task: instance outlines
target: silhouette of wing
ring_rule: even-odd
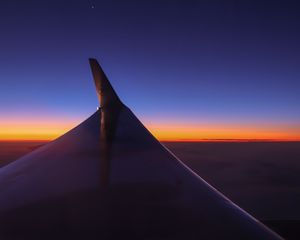
[[[126,106],[121,102],[98,63],[95,59],[89,59],[101,107],[92,116],[64,135],[0,169],[0,239],[7,239],[200,239],[282,239],[273,232],[221,194],[186,166],[158,141],[152,135]]]

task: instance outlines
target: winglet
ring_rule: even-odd
[[[96,88],[98,98],[100,103],[100,107],[109,106],[116,106],[123,105],[113,88],[110,83],[102,69],[96,59],[90,58],[89,61],[93,76]]]

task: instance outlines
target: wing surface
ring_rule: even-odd
[[[98,63],[95,59],[89,59],[101,108],[89,118],[66,134],[0,169],[0,239],[42,239],[81,239],[246,239],[282,239],[280,237],[236,205],[211,186],[180,161],[151,134],[128,108],[121,102]]]

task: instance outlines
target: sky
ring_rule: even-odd
[[[300,4],[295,1],[245,1],[186,0],[118,1],[114,0],[100,1],[85,0],[71,1],[56,0],[32,1],[0,1],[0,140],[28,139],[53,139],[75,126],[94,112],[98,105],[88,61],[89,57],[97,58],[123,102],[132,109],[137,116],[153,134],[161,140],[192,140],[245,139],[300,140],[300,30]]]

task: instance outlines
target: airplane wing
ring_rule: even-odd
[[[73,129],[57,139],[43,146],[0,169],[0,239],[8,240],[13,239],[171,239],[279,239],[282,238],[236,205],[197,175],[177,158],[155,138],[120,100],[101,68],[95,59],[89,59],[101,107],[89,118]]]

